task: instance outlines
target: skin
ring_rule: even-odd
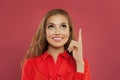
[[[48,49],[49,54],[52,56],[55,62],[57,61],[57,56],[61,53],[65,51],[64,48],[65,43],[68,41],[70,35],[68,23],[67,18],[65,16],[61,15],[57,14],[59,15],[54,15],[49,18],[48,19],[46,25],[46,38],[49,44]],[[76,41],[72,40],[67,50],[70,52],[72,51],[73,53],[73,57],[76,61],[77,71],[78,72],[84,73],[84,64],[82,52],[82,39],[81,34],[81,30],[80,28],[79,33],[78,41]],[[62,38],[62,40],[58,40],[52,39],[56,37],[57,37]]]
[[[84,73],[84,63],[83,58],[82,45],[82,33],[81,32],[82,30],[80,28],[79,32],[78,41],[76,41],[72,40],[68,48],[68,51],[71,52],[72,51],[73,52],[73,56],[76,61],[77,67],[77,71],[83,73]]]

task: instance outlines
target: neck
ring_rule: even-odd
[[[48,50],[47,50],[49,54],[50,54],[54,57],[56,57],[61,53],[65,51],[64,48],[64,47],[57,48],[49,46],[48,45]]]

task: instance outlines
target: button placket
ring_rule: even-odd
[[[59,75],[57,76],[57,80],[64,80],[63,76]]]
[[[48,80],[53,80],[51,76],[50,77],[49,75]]]

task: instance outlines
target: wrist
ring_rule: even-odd
[[[78,72],[84,73],[84,62],[78,62],[76,63],[77,71]]]
[[[76,59],[76,63],[80,64],[84,64],[84,60],[82,59]]]

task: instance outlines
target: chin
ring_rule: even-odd
[[[57,45],[53,46],[55,45],[51,46],[55,48],[61,48],[65,46],[63,45],[64,46]]]
[[[53,44],[55,45],[49,45],[52,47],[58,49],[59,48],[63,48],[65,46],[63,45],[59,45],[55,44],[57,45]]]

